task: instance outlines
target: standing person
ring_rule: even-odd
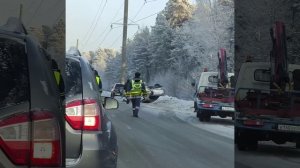
[[[139,108],[140,108],[141,97],[147,94],[146,91],[145,85],[143,81],[141,80],[140,75],[142,75],[138,72],[136,72],[133,80],[128,80],[126,84],[125,85],[126,90],[127,94],[131,99],[132,104],[133,116],[134,117],[138,117]],[[128,101],[127,101],[128,103],[130,102]]]
[[[101,96],[102,93],[102,83],[101,78],[98,73],[97,70],[94,70],[96,80],[99,90]]]

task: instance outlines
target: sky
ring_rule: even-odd
[[[66,49],[72,46],[75,46],[78,38],[78,47],[81,52],[86,51],[96,51],[99,47],[104,48],[114,48],[120,51],[122,42],[122,26],[117,23],[122,24],[123,20],[124,6],[124,0],[66,0]],[[168,0],[129,0],[129,17],[128,24],[139,24],[137,25],[132,25],[128,26],[128,38],[133,38],[138,29],[147,26],[149,27],[155,25],[156,13],[164,9]],[[194,0],[190,0],[190,2],[194,2]]]

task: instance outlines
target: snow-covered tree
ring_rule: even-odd
[[[132,48],[132,49],[127,55],[130,59],[131,57],[130,66],[128,69],[130,71],[139,71],[144,79],[147,81],[149,81],[150,77],[150,70],[149,57],[151,54],[149,50],[149,44],[150,36],[150,32],[148,27],[144,27],[146,28],[141,29],[135,36],[132,43],[130,43]],[[132,75],[135,72],[131,72]]]
[[[151,72],[154,73],[159,73],[166,72],[166,71],[172,64],[175,60],[176,59],[171,57],[171,52],[172,48],[171,43],[173,39],[173,34],[174,30],[170,27],[168,22],[165,17],[164,12],[161,12],[157,17],[155,26],[152,27],[151,35],[150,40],[150,50],[152,54],[150,56],[150,64]]]
[[[182,26],[183,23],[191,18],[193,11],[193,7],[189,2],[188,0],[169,0],[166,5],[165,9],[165,13],[166,19],[169,23],[172,28],[174,28]]]

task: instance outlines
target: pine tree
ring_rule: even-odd
[[[189,20],[191,18],[193,11],[194,8],[193,7],[188,1],[189,0],[169,0],[164,10],[166,18],[172,28],[181,27],[185,21]]]

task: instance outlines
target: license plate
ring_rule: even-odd
[[[222,107],[221,109],[224,111],[234,111],[234,108],[232,107]]]
[[[286,131],[295,132],[300,132],[300,126],[290,125],[278,125],[278,130]]]

